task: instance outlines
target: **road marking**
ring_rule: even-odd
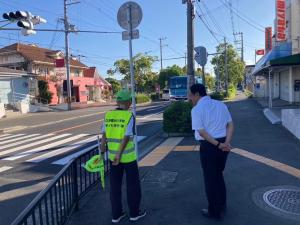
[[[94,141],[97,140],[97,135],[96,137],[92,137],[75,143],[70,146],[69,146],[55,150],[54,150],[50,152],[36,157],[28,160],[25,161],[27,162],[32,162],[37,163],[50,158],[51,157],[68,152],[72,150],[80,147],[84,145]]]
[[[13,142],[24,139],[25,138],[33,137],[41,134],[31,134],[29,135],[28,135],[16,138],[12,138],[12,139],[4,141],[1,142],[1,146],[4,144],[8,143]]]
[[[269,166],[281,171],[289,174],[300,179],[300,170],[291,166],[287,165],[271,159],[255,154],[241,149],[236,148],[231,150],[231,152],[233,152],[239,155],[253,160]]]
[[[149,116],[139,117],[139,119],[145,119],[150,117],[153,116],[161,114],[163,111],[156,113],[148,115]]]
[[[96,123],[103,121],[103,119],[99,120],[83,124],[71,127],[64,129],[54,132],[53,133],[55,134],[63,132],[77,128],[91,124]]]
[[[295,177],[300,179],[300,169],[293,167],[277,161],[267,158],[257,154],[252,153],[248,151],[241,149],[235,148],[230,151],[232,152],[246,158],[256,161],[286,173],[291,175]],[[199,150],[199,146],[197,145],[193,145],[189,146],[176,146],[174,149],[174,151],[197,151]]]
[[[0,150],[6,149],[7,148],[12,147],[23,144],[28,142],[32,142],[32,141],[44,138],[55,135],[53,134],[47,134],[45,135],[41,135],[37,137],[26,139],[22,141],[17,142],[6,145],[0,146]]]
[[[2,134],[4,135],[0,135],[0,138],[5,137],[10,135],[12,134]]]
[[[31,143],[26,145],[21,146],[11,149],[10,149],[3,151],[0,152],[0,156],[1,156],[11,153],[24,149],[31,147],[36,146],[40,144],[46,143],[54,140],[68,136],[72,135],[68,133],[69,134],[65,134],[59,135],[46,139],[36,142]]]
[[[89,135],[87,134],[79,134],[66,139],[61,140],[47,145],[33,149],[20,153],[10,157],[4,158],[2,160],[12,161],[25,157],[47,150],[56,146],[58,146],[62,144],[67,143],[72,141],[83,137]]]
[[[52,162],[52,164],[61,165],[65,165],[71,160],[76,157],[77,157],[82,154],[89,151],[94,148],[98,146],[98,144],[94,144],[96,145],[93,145],[80,151],[65,157],[59,160]],[[139,142],[146,138],[146,136],[139,136],[137,137],[138,141]]]
[[[11,169],[14,167],[4,166],[2,167],[0,167],[0,173]]]
[[[12,135],[8,137],[0,138],[0,141],[9,140],[7,139],[18,137],[26,134],[15,134],[17,135]]]
[[[174,138],[169,138],[162,143],[162,144],[157,147],[149,154],[145,157],[139,162],[139,166],[154,166],[156,165],[168,155],[183,139],[183,137],[178,137]]]
[[[96,144],[91,146],[90,146],[80,151],[70,155],[59,160],[52,162],[52,164],[59,165],[65,165],[74,158],[75,158],[84,153],[89,151],[98,146],[98,144]]]

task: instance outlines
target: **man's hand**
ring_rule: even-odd
[[[220,143],[219,148],[220,149],[223,151],[225,151],[229,152],[232,148],[232,147],[230,143],[224,142],[226,143]]]
[[[120,163],[121,155],[119,151],[115,156],[114,161],[113,160],[112,165],[116,166]]]

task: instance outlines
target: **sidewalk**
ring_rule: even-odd
[[[208,220],[201,215],[201,209],[207,207],[198,149],[199,148],[193,137],[179,138],[169,138],[141,161],[140,166],[143,194],[143,207],[147,209],[148,215],[136,224],[147,225],[210,225],[214,224],[235,225],[295,225],[300,223],[300,142],[280,125],[271,125],[263,115],[261,106],[251,99],[227,103],[233,116],[235,124],[235,136],[232,144],[236,147],[229,156],[225,173],[228,197],[228,209],[226,215],[222,221]],[[80,201],[80,210],[74,213],[69,225],[104,225],[111,224],[109,193],[109,184],[104,192],[97,186]],[[119,224],[132,224],[126,219]],[[124,192],[124,206],[126,207],[125,200],[126,192]]]

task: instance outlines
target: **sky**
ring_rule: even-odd
[[[275,0],[202,0],[195,2],[196,15],[194,22],[195,31],[194,36],[196,46],[205,46],[209,53],[214,53],[217,45],[222,42],[225,36],[229,43],[234,44],[234,37],[233,32],[244,32],[244,57],[246,64],[253,64],[255,49],[264,49],[264,27],[273,26],[275,14]],[[163,38],[163,68],[174,65],[185,66],[185,58],[175,59],[171,58],[185,57],[186,49],[186,5],[182,4],[182,0],[134,0],[142,7],[143,17],[139,28],[140,38],[133,41],[133,54],[142,53],[160,57],[160,47],[159,38]],[[129,59],[128,41],[123,41],[120,33],[103,34],[79,33],[70,35],[70,50],[72,54],[80,58],[83,63],[89,66],[96,66],[101,75],[105,77],[108,69],[112,68],[115,61],[119,59]],[[73,4],[68,7],[68,14],[70,23],[75,25],[76,29],[85,30],[123,32],[117,21],[117,11],[126,0],[80,0],[79,4]],[[63,29],[63,24],[58,20],[63,17],[63,0],[53,0],[49,1],[41,0],[0,0],[1,13],[18,10],[30,11],[34,15],[39,15],[47,20],[46,24],[37,25],[36,28],[51,29]],[[2,31],[0,35],[0,47],[18,42],[25,43],[34,43],[41,47],[57,50],[64,50],[64,34],[60,32],[39,32],[32,36],[24,36],[18,31]],[[160,71],[160,62],[156,62],[153,67],[154,71]],[[213,72],[212,66],[209,61],[206,67],[207,72]],[[16,28],[17,24],[9,24],[6,28]],[[207,26],[201,21],[200,16],[212,31],[208,31]],[[232,13],[230,13],[229,1],[232,5]],[[69,2],[77,2],[74,0],[69,0]]]

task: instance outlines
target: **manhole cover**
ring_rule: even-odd
[[[176,180],[178,173],[179,172],[167,171],[158,171],[155,170],[148,172],[145,176],[142,181],[144,182],[153,183],[174,183]]]
[[[286,189],[272,189],[274,190],[267,191],[263,196],[264,201],[271,207],[283,212],[286,213],[298,216],[300,216],[300,190]]]

